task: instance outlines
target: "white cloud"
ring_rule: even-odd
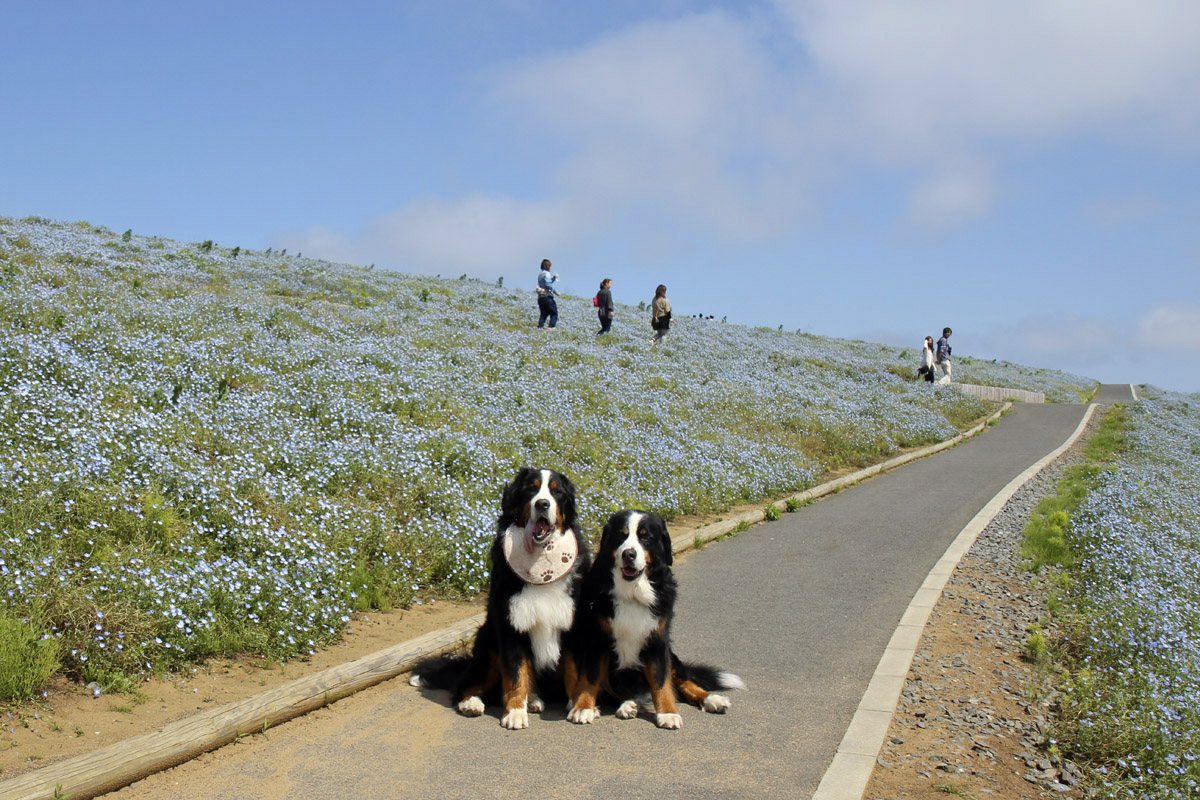
[[[926,229],[939,230],[989,214],[998,200],[996,176],[1009,174],[1005,153],[1044,152],[1048,146],[1098,133],[1197,147],[1193,132],[1200,119],[1200,3],[1178,0],[1109,3],[1090,0],[910,0],[780,0],[744,13],[716,11],[637,23],[576,47],[496,67],[479,77],[497,115],[487,131],[499,152],[512,153],[523,184],[539,187],[533,200],[478,193],[451,200],[414,201],[353,231],[309,230],[289,237],[296,247],[358,262],[388,262],[423,270],[489,275],[552,250],[579,248],[592,235],[683,244],[760,242],[795,233],[828,196],[882,166],[896,176],[912,176],[906,208],[887,209]],[[499,171],[491,186],[513,181]]]
[[[582,195],[616,209],[647,208],[683,224],[699,225],[725,239],[756,240],[790,229],[804,209],[810,175],[822,167],[797,141],[795,80],[773,60],[765,39],[769,34],[753,20],[713,12],[667,21],[649,21],[599,40],[582,49],[514,64],[496,78],[495,99],[513,119],[536,119],[534,134],[566,148],[566,157],[552,169],[564,194]]]
[[[995,192],[991,172],[983,167],[972,166],[950,170],[934,176],[916,188],[909,197],[909,215],[914,221],[927,228],[940,229],[983,215],[990,210]]]
[[[949,143],[961,146],[964,140],[1037,137],[1075,133],[1085,127],[1103,124],[1168,133],[1189,130],[1196,122],[1200,64],[1194,49],[1200,30],[1200,5],[1180,0],[1146,0],[1136,3],[1099,3],[1088,0],[915,0],[901,4],[887,0],[779,0],[777,6],[793,21],[796,34],[864,140],[892,154],[914,151],[935,152]]]
[[[1125,335],[1120,326],[1109,321],[1072,315],[1055,316],[1043,315],[1030,315],[1007,325],[997,325],[985,330],[967,332],[972,342],[971,353],[986,357],[994,357],[1018,363],[1041,364],[1068,361],[1078,364],[1092,364],[1105,362],[1132,352],[1133,347],[1129,337]]]
[[[1161,215],[1170,208],[1162,199],[1144,196],[1131,196],[1122,198],[1096,199],[1082,209],[1083,218],[1092,224],[1103,228],[1118,227],[1135,224]]]
[[[1139,319],[1137,327],[1137,339],[1140,345],[1153,351],[1200,352],[1200,306],[1189,303],[1161,304],[1153,308]]]
[[[520,269],[533,270],[541,259],[569,243],[587,237],[595,224],[594,215],[586,209],[563,202],[521,202],[509,197],[474,195],[454,201],[417,201],[395,212],[368,220],[361,230],[347,233],[320,226],[276,236],[277,244],[326,259],[358,264],[377,263],[406,271],[450,275],[465,273],[473,277],[492,278]]]

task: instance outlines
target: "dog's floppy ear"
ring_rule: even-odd
[[[513,511],[518,501],[518,496],[526,481],[531,469],[527,467],[523,467],[517,473],[513,480],[505,486],[502,495],[501,505],[503,510],[508,511]]]
[[[664,520],[656,515],[652,518],[658,530],[664,561],[668,566],[673,564],[672,541],[667,526]]]
[[[568,526],[573,525],[576,517],[575,492],[575,487],[569,478],[563,474],[556,472],[556,478],[560,481],[562,493],[561,507],[561,512]]]
[[[614,558],[613,550],[616,545],[624,536],[624,528],[628,518],[628,511],[617,511],[610,515],[602,530],[600,539],[597,545],[596,561],[603,561],[612,562]]]

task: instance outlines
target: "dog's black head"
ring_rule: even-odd
[[[614,581],[636,581],[644,575],[653,575],[670,568],[673,561],[671,542],[666,523],[658,516],[647,512],[635,510],[624,510],[612,515],[605,526],[595,563],[612,570]]]
[[[576,523],[575,487],[567,477],[555,471],[547,469],[522,468],[504,490],[502,498],[502,511],[498,526],[501,533],[513,526],[524,528],[530,544],[543,544],[553,535],[565,535],[572,531]]]

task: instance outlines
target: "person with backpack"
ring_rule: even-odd
[[[601,281],[598,293],[594,299],[594,304],[597,308],[598,317],[601,327],[596,335],[601,335],[610,331],[615,311],[610,289],[612,282],[611,278],[606,278]]]
[[[671,319],[671,305],[666,296],[666,286],[660,284],[656,289],[655,297],[651,305],[652,316],[651,321],[651,327],[656,332],[651,341],[651,345],[657,345],[664,340],[669,330]]]

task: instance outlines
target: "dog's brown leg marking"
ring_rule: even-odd
[[[677,710],[672,683],[672,675],[668,675],[665,680],[660,683],[657,678],[653,664],[647,664],[645,668],[645,674],[651,689],[651,695],[656,713],[661,714],[676,714]]]
[[[512,681],[507,674],[502,674],[503,686],[503,702],[505,711],[525,708],[532,686],[532,671],[528,660],[523,660],[518,670],[516,682]]]
[[[678,688],[680,696],[686,701],[698,705],[702,705],[704,701],[710,693],[694,682],[689,680],[676,681],[676,687]]]
[[[564,687],[567,693],[569,699],[572,703],[577,696],[579,680],[579,675],[574,658],[572,653],[564,653],[562,658],[563,666],[563,675]]]
[[[568,688],[569,696],[572,702],[572,710],[592,709],[596,707],[598,695],[601,687],[606,685],[608,680],[607,669],[607,663],[602,663],[600,669],[596,683],[589,681],[586,676],[578,674],[575,670],[573,664],[568,664],[568,675],[575,673],[574,691]]]

